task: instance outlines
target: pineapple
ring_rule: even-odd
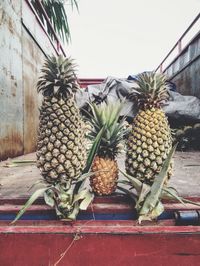
[[[41,91],[44,97],[40,111],[40,118],[37,149],[37,165],[40,170],[43,177],[47,182],[53,185],[60,184],[66,188],[70,187],[72,180],[76,180],[80,175],[86,163],[86,155],[85,132],[84,125],[75,101],[75,93],[79,88],[76,77],[74,73],[74,67],[73,60],[69,58],[65,58],[61,56],[57,58],[54,56],[47,58],[42,71],[42,75],[39,80],[37,86],[38,92]]]
[[[121,143],[127,130],[124,126],[124,120],[119,121],[120,112],[122,108],[122,103],[117,102],[110,104],[106,104],[105,102],[98,105],[95,104],[91,105],[93,115],[91,120],[92,130],[90,134],[92,138],[95,138],[102,127],[104,127],[104,132],[95,158],[92,165],[92,172],[98,172],[90,177],[90,184],[95,194],[100,195],[110,195],[116,190],[118,177],[118,166],[117,162],[116,157],[121,150],[123,146]]]
[[[151,185],[154,181],[155,177],[160,171],[172,147],[172,140],[170,128],[165,114],[161,108],[162,103],[168,99],[168,94],[166,80],[165,76],[162,74],[158,74],[153,72],[140,74],[136,82],[139,87],[137,89],[138,93],[136,97],[139,109],[138,113],[134,118],[131,132],[128,138],[126,160],[125,164],[127,173],[135,177],[141,181]],[[166,183],[171,174],[172,166],[170,166],[166,179]]]

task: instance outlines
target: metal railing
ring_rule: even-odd
[[[40,0],[35,0],[35,1],[43,16],[44,16],[46,25],[48,25],[50,29],[53,36],[53,38],[51,38],[47,31],[47,28],[40,18],[36,10],[32,4],[30,0],[25,0],[28,5],[34,14],[38,22],[45,33],[50,41],[53,47],[57,54],[58,54],[62,53],[65,57],[66,55],[66,53],[64,48],[52,25],[48,16]]]
[[[187,45],[184,48],[183,45],[183,40],[189,33],[194,26],[195,24],[196,26],[197,22],[200,22],[200,13],[199,13],[192,22],[186,30],[178,40],[169,52],[158,66],[155,70],[156,73],[159,69],[161,73],[165,71],[174,60],[176,57],[180,55]],[[176,51],[176,53],[172,61],[168,63],[168,65],[163,68],[164,64],[175,51]],[[199,29],[200,31],[200,28]]]

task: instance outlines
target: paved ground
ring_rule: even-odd
[[[38,170],[35,165],[29,165],[18,167],[4,167],[8,164],[12,162],[14,159],[5,161],[0,162],[0,198],[18,198],[28,196],[37,188],[41,187],[41,184],[37,184],[33,189],[29,190],[32,185],[40,179],[40,175]],[[170,185],[174,186],[179,192],[182,196],[200,196],[200,152],[176,152],[174,160],[175,160],[174,174],[170,182]],[[28,159],[35,160],[35,152],[27,155],[16,158],[15,159],[24,159]],[[120,158],[119,161],[120,167],[123,168],[124,167],[123,158]]]

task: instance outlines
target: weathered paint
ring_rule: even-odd
[[[0,45],[0,84],[0,160],[11,156],[15,156],[23,153],[23,102],[22,81],[22,61],[21,54],[22,56],[21,33],[21,3],[17,1],[10,1],[4,0],[0,2],[0,34],[1,38]]]
[[[112,220],[103,221],[94,219],[98,213],[105,213],[107,212],[120,214],[127,211],[132,212],[133,208],[127,197],[117,196],[103,198],[103,197],[96,198],[91,209],[87,211],[94,214],[90,220],[70,222],[51,220],[46,221],[42,220],[22,221],[18,221],[15,225],[11,225],[9,221],[0,221],[0,247],[1,245],[0,259],[1,265],[13,266],[30,265],[74,265],[96,265],[149,265],[198,265],[200,253],[199,249],[200,243],[200,226],[175,226],[175,219],[152,222],[144,222],[141,226],[137,224],[137,221],[129,220]],[[52,210],[48,206],[34,205],[29,210],[29,214],[34,213],[43,214]],[[1,212],[17,210],[16,205],[9,209],[9,205],[1,206]],[[172,204],[174,211],[179,206]],[[182,209],[187,207],[182,205]]]
[[[177,85],[177,90],[184,95],[193,95],[200,98],[200,33],[198,33],[192,41],[186,46],[175,60],[168,66],[164,72],[169,78],[169,79]]]
[[[38,123],[39,111],[38,113],[39,108],[38,93],[37,94],[36,84],[38,79],[39,73],[39,69],[42,65],[44,58],[42,51],[38,49],[37,44],[32,41],[29,35],[25,29],[23,29],[23,37],[22,39],[23,51],[28,51],[23,53],[22,57],[23,61],[23,80],[24,102],[24,154],[29,153],[35,151],[36,145],[36,140]]]
[[[119,197],[114,195],[111,197],[103,200],[100,198],[95,198],[92,204],[88,208],[87,210],[80,212],[77,218],[79,220],[136,220],[137,216],[136,212],[134,208],[134,204],[130,200],[125,201],[124,196]],[[173,221],[176,213],[178,215],[177,217],[179,221],[185,220],[188,224],[199,223],[200,226],[200,217],[195,222],[194,217],[200,212],[200,206],[189,204],[171,203],[164,202],[165,212],[160,215],[158,219],[160,220],[164,220],[168,219]],[[28,209],[21,219],[24,220],[47,220],[51,222],[56,221],[57,219],[54,209],[48,206],[41,199],[35,203],[31,206]],[[22,201],[22,199],[14,199],[16,200],[11,199],[0,199],[0,221],[5,220],[13,220],[19,211],[28,199],[28,197]],[[200,202],[200,198],[193,198],[192,201]],[[182,213],[182,217],[180,220],[179,217]],[[154,225],[158,225],[155,222]],[[152,223],[149,224],[152,225]]]
[[[37,94],[36,85],[42,64],[46,55],[51,55],[56,53],[52,43],[37,20],[26,1],[23,0],[13,1],[4,0],[0,2],[0,59],[0,68],[1,72],[0,79],[0,160],[35,151],[38,120],[38,107],[40,101]]]
[[[86,233],[79,232],[77,227],[77,233],[71,234],[65,232],[61,233],[55,232],[38,233],[34,232],[30,233],[16,233],[11,231],[7,233],[1,233],[0,242],[1,248],[0,259],[1,265],[12,266],[30,265],[33,266],[55,265],[64,266],[79,266],[83,265],[94,266],[100,266],[104,265],[108,266],[143,265],[141,266],[150,265],[158,266],[179,265],[183,266],[194,265],[199,265],[199,258],[200,234],[195,232],[191,233],[184,232],[176,233],[159,233],[156,227],[152,233],[143,233],[141,228],[135,233],[115,233],[111,232],[101,233],[102,228],[97,226],[92,228],[93,230]],[[133,225],[130,230],[134,230]],[[49,231],[52,227],[47,227]]]
[[[85,88],[89,85],[92,85],[102,83],[104,79],[102,78],[95,79],[93,78],[94,79],[90,78],[91,79],[87,78],[89,79],[85,79],[81,78],[83,79],[79,79],[79,81],[81,88]]]

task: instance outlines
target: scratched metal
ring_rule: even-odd
[[[16,1],[11,1],[1,0],[0,3],[0,71],[0,140],[0,160],[4,159],[11,156],[15,156],[23,153],[23,102],[22,79],[22,59],[21,30],[21,5]]]
[[[177,90],[184,95],[192,95],[197,97],[200,98],[200,32],[193,41],[189,44],[175,61],[167,68],[165,72],[171,81],[173,81],[177,86]]]
[[[34,15],[25,1],[14,1],[2,0],[0,3],[0,75],[0,160],[35,151],[38,122],[38,108],[40,100],[36,90],[36,85],[45,56],[46,55],[56,53],[50,41],[41,27],[38,23]]]
[[[38,110],[39,106],[38,102],[38,95],[36,87],[40,69],[44,60],[44,56],[40,49],[39,50],[37,44],[30,39],[30,35],[23,28],[23,36],[22,40],[23,50],[29,52],[24,52],[22,57],[23,61],[23,78],[24,100],[24,154],[29,153],[35,151],[36,146],[36,142],[38,122],[39,113]]]

